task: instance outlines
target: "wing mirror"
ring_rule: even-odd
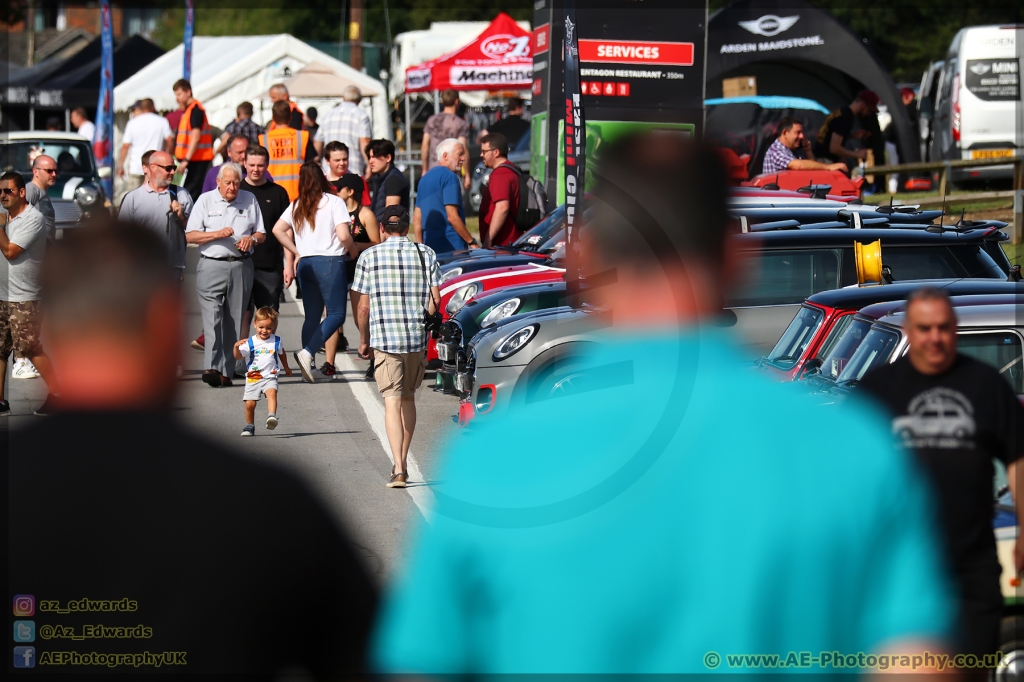
[[[812,358],[805,363],[800,376],[819,372],[822,364],[822,358]]]

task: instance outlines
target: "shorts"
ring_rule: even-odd
[[[397,397],[413,395],[422,382],[425,372],[425,355],[423,351],[397,354],[373,349],[374,375],[380,393],[385,397]]]
[[[0,301],[0,357],[6,360],[14,349],[26,357],[34,357],[42,354],[42,347],[40,339],[41,316],[41,301],[19,302],[10,302]]]
[[[276,391],[278,388],[278,381],[277,377],[263,378],[256,382],[251,383],[247,381],[245,387],[243,397],[243,401],[260,401],[265,392],[271,389]]]

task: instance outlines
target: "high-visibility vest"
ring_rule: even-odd
[[[310,134],[306,131],[301,131],[288,127],[281,126],[260,136],[260,144],[269,151],[269,160],[268,171],[274,178],[275,183],[281,186],[287,191],[290,201],[294,201],[298,197],[299,185],[299,174]]]
[[[297,111],[300,115],[304,115],[304,112],[300,109],[296,103],[289,100],[288,102],[290,109],[291,113],[293,114]],[[280,125],[272,120],[266,128],[268,131],[283,127],[289,127],[286,125]]]
[[[204,109],[196,99],[192,101],[185,110],[179,122],[176,137],[175,158],[179,160],[185,159],[189,148],[190,134],[192,129],[190,120],[193,108],[198,108],[203,114],[199,144],[191,160],[196,161],[212,161],[214,156],[212,132]]]

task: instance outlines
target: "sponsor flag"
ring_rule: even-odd
[[[113,46],[111,9],[109,0],[101,0],[101,69],[100,88],[93,144],[94,157],[98,166],[113,170],[113,113],[112,109],[113,99]],[[112,173],[99,181],[108,199],[113,198],[113,177]]]
[[[192,52],[192,46],[194,30],[194,4],[193,0],[186,0],[186,6],[185,23],[183,45],[184,53],[183,76],[185,80],[191,80]]]
[[[567,263],[566,279],[570,287],[574,287],[578,279],[577,272],[578,268],[575,248],[583,213],[582,199],[584,195],[585,171],[586,131],[581,98],[578,37],[574,0],[565,0],[564,19],[565,28],[563,53],[564,65],[564,93],[565,107],[563,148],[565,157],[563,178],[567,208],[567,235],[566,239]]]

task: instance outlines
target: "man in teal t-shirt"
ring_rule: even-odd
[[[758,672],[776,665],[811,672],[940,667],[936,658],[951,628],[951,590],[938,548],[932,504],[910,457],[895,447],[882,414],[854,401],[830,411],[817,406],[791,384],[775,384],[744,367],[728,332],[716,327],[725,283],[735,281],[738,261],[728,245],[725,182],[714,153],[677,138],[636,136],[614,144],[603,155],[592,219],[583,232],[582,264],[591,282],[614,270],[591,294],[615,322],[583,357],[574,395],[511,407],[506,415],[479,416],[449,453],[436,488],[437,510],[416,532],[412,556],[388,598],[375,638],[373,661],[379,671],[394,673],[665,673]],[[878,658],[904,652],[907,659]]]

